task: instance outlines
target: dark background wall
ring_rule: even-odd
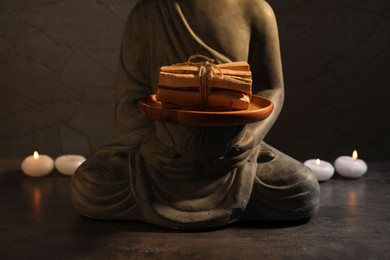
[[[0,4],[0,158],[14,158],[26,156],[36,149],[53,157],[66,153],[89,154],[100,146],[110,141],[113,127],[114,83],[124,22],[135,1],[131,0],[2,0]],[[299,160],[316,157],[332,160],[342,154],[350,154],[353,149],[358,149],[360,156],[368,160],[390,160],[390,82],[389,78],[390,42],[390,2],[386,0],[331,0],[325,1],[303,0],[273,0],[269,2],[274,9],[278,20],[286,88],[286,101],[281,116],[267,138],[269,143]]]

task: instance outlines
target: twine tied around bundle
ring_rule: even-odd
[[[207,103],[207,99],[210,92],[210,83],[213,77],[218,77],[216,78],[222,79],[223,78],[223,74],[221,68],[216,65],[218,64],[215,64],[215,60],[203,55],[197,54],[190,56],[187,62],[176,65],[190,65],[197,66],[199,69],[199,77],[200,81],[199,92],[201,96],[202,107],[203,105],[204,107]],[[196,59],[202,59],[202,61],[196,62],[192,61]],[[214,70],[217,69],[218,73]]]

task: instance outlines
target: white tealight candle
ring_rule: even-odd
[[[27,175],[31,177],[40,177],[45,176],[49,174],[53,171],[54,167],[54,163],[52,158],[46,155],[41,155],[36,151],[35,150],[34,154],[29,156],[24,159],[21,165],[21,168],[23,172]]]
[[[62,174],[68,176],[73,176],[75,172],[78,167],[86,160],[86,158],[80,155],[62,155],[55,160],[55,166],[58,171]]]
[[[337,158],[334,164],[335,164],[336,171],[341,175],[348,178],[358,178],[362,176],[366,173],[367,169],[367,165],[363,160],[359,159],[358,160],[358,155],[356,150],[354,150],[354,151],[351,158],[351,156],[341,156]]]
[[[318,181],[326,181],[330,179],[333,176],[334,172],[334,167],[328,162],[318,159],[311,159],[304,162],[304,165],[311,169],[312,171],[315,175]]]

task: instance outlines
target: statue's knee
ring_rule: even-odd
[[[311,217],[312,216],[318,211],[320,199],[320,187],[318,181],[315,176],[309,169],[305,167],[302,171],[302,180],[301,182],[302,188],[301,188],[304,195],[303,197],[302,195],[303,204],[302,208],[307,216],[307,217]]]
[[[102,179],[107,178],[110,180],[117,178],[121,178],[127,173],[128,161],[127,163],[128,153],[125,151],[118,151],[105,149],[101,149],[96,152],[82,164],[79,167],[76,171],[75,175],[75,179],[93,179],[97,178]]]
[[[130,176],[129,176],[127,159],[128,154],[124,151],[100,149],[87,160],[77,169],[75,174],[72,179],[71,192],[73,203],[77,211],[83,215],[88,217],[102,219],[125,219],[131,215],[126,215],[134,204],[133,198],[130,193],[129,182]]]
[[[256,178],[252,198],[253,206],[257,215],[263,218],[269,219],[290,220],[294,220],[308,218],[312,216],[318,211],[320,194],[319,185],[317,180],[311,171],[301,163],[271,147],[263,143],[261,153],[257,160],[258,164]]]

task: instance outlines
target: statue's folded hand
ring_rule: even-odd
[[[225,155],[218,158],[217,160],[217,164],[233,165],[236,167],[247,161],[251,159],[251,155],[254,150],[255,147],[259,147],[255,144],[255,139],[253,135],[252,136],[251,131],[246,130],[245,133],[239,141],[235,144],[232,147]]]

